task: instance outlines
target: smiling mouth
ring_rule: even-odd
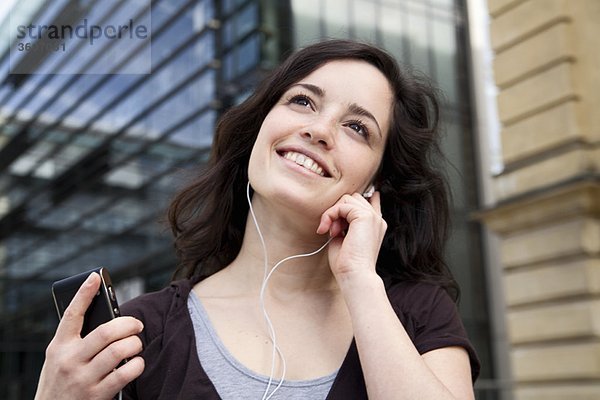
[[[288,160],[292,161],[310,171],[323,177],[325,177],[326,173],[322,167],[313,159],[303,154],[297,152],[291,151],[288,151],[281,153],[282,157]]]

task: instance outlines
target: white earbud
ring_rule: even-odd
[[[375,191],[375,189],[374,185],[370,185],[368,189],[363,193],[362,194],[363,197],[368,199],[368,198],[372,197]]]

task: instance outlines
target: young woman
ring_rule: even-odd
[[[196,182],[178,194],[168,213],[181,263],[171,286],[159,292],[142,296],[122,306],[124,317],[111,321],[80,339],[82,317],[99,284],[98,276],[90,276],[68,308],[47,351],[47,357],[40,380],[37,398],[110,398],[123,388],[124,399],[471,399],[479,366],[454,305],[458,288],[443,260],[448,208],[444,181],[431,164],[437,141],[437,103],[431,87],[402,70],[386,52],[366,44],[335,40],[312,45],[294,54],[275,70],[246,101],[225,113],[217,127],[212,157]],[[115,370],[122,358],[132,359]]]

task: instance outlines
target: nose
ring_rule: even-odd
[[[329,148],[333,147],[334,143],[334,134],[336,127],[336,122],[332,119],[324,118],[320,118],[317,120],[313,121],[313,123],[305,127],[301,135],[306,140],[324,147]]]

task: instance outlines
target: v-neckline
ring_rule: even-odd
[[[328,394],[325,400],[333,400],[336,393],[336,388],[342,383],[340,383],[352,369],[352,365],[354,360],[360,365],[358,355],[355,339],[353,336],[352,340],[335,378]],[[215,396],[220,397],[213,383],[206,373],[198,357],[196,343],[196,338],[194,333],[194,341],[193,346],[196,354],[193,358],[198,364],[199,369],[202,375],[201,378],[207,382],[210,382],[211,390]],[[188,280],[187,284],[185,288],[186,292],[183,298],[185,306],[185,313],[188,323],[193,331],[193,322],[187,306],[187,302],[195,282]]]

